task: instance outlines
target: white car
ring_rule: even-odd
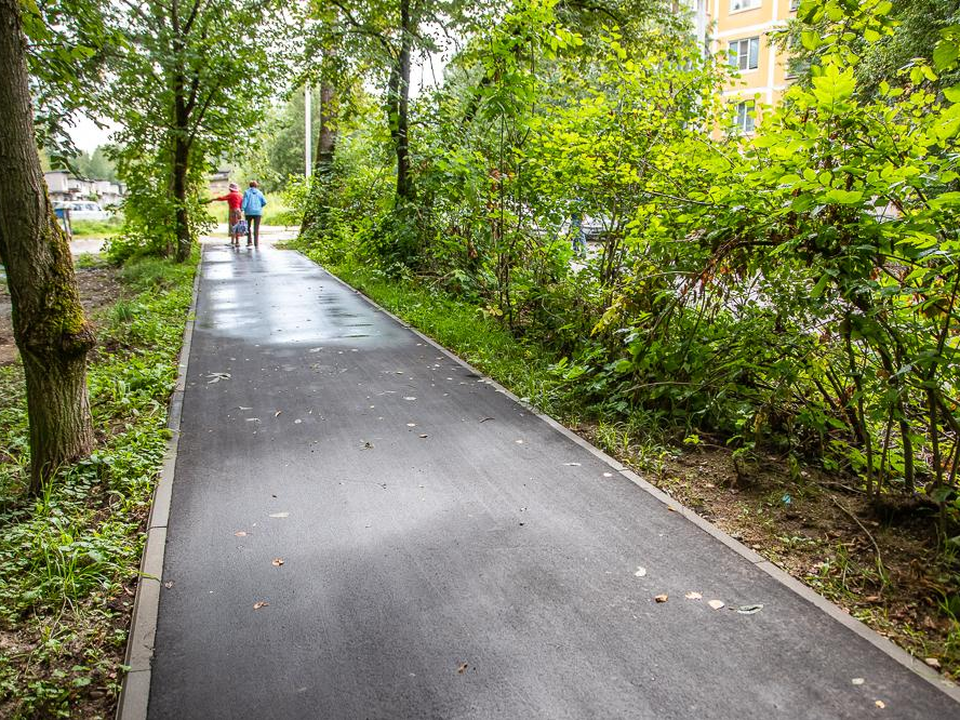
[[[104,221],[109,219],[113,215],[108,211],[103,209],[100,204],[92,201],[73,201],[57,203],[56,209],[65,208],[70,211],[70,222],[80,220],[89,220]]]

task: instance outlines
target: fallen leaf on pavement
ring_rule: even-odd
[[[169,581],[165,583],[164,582],[164,587],[168,589],[172,588],[174,586],[174,582],[173,581]]]
[[[269,605],[269,603],[265,601],[257,601],[253,606],[253,610],[258,610]]]
[[[563,464],[565,465],[563,466],[571,466],[580,467],[582,463],[576,462],[568,462]]]
[[[406,396],[402,399],[409,401],[415,401],[417,398],[413,396]]]
[[[750,605],[744,605],[737,608],[737,612],[740,614],[754,614],[758,612],[764,608],[763,604],[752,604]]]
[[[666,594],[660,594],[662,595],[658,595],[654,598],[657,603],[664,603],[668,601],[668,595]]]
[[[927,657],[924,661],[927,665],[933,668],[938,670],[941,668],[941,664],[938,658],[932,657]]]
[[[685,594],[686,599],[694,600],[698,600],[702,599],[702,594],[698,592],[692,591]]]
[[[426,434],[420,434],[419,437],[420,439],[424,439],[428,438],[428,435]]]
[[[458,674],[464,674],[468,667],[468,663],[461,663],[457,670]]]
[[[416,424],[411,422],[406,424],[408,428],[409,427],[416,427]]]
[[[233,534],[238,537],[243,537],[247,536],[247,533],[244,531],[238,531]]]
[[[609,472],[604,472],[602,476],[608,478],[613,476],[613,474]]]
[[[876,700],[875,703],[876,707],[880,709],[884,709],[886,707],[885,703],[881,700]]]
[[[228,380],[232,377],[229,373],[215,372],[214,373],[210,373],[205,377],[212,378],[208,380],[208,384],[216,383],[222,380]]]
[[[636,572],[633,574],[638,577],[642,577],[646,576],[647,572],[647,571],[644,567],[640,566],[638,566]]]
[[[275,413],[275,417],[279,417],[280,414],[282,414],[282,410],[277,410]]]
[[[368,441],[365,441],[364,444],[363,449],[372,449],[374,448],[374,444]]]
[[[274,518],[280,518],[280,519],[289,517],[290,512],[280,512],[278,513],[270,514],[269,517]]]
[[[725,603],[720,600],[715,599],[708,601],[708,605],[714,610],[718,610],[724,607]]]
[[[481,424],[487,421],[493,420],[496,418],[492,417],[484,417],[478,422]]]
[[[280,567],[280,566],[284,565],[284,560],[281,558],[276,558],[272,560],[272,565],[276,567]]]
[[[851,683],[856,686],[863,685],[865,681],[864,678],[858,678],[852,678]]]

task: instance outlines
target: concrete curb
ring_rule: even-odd
[[[176,462],[184,394],[198,298],[203,256],[203,244],[195,274],[192,300],[188,312],[178,364],[179,368],[177,382],[169,403],[167,426],[172,433],[156,487],[147,528],[147,536],[140,568],[140,581],[137,588],[124,662],[130,669],[124,679],[117,710],[117,720],[145,720],[147,716],[151,676],[151,668],[157,624],[166,536]]]
[[[665,493],[551,417],[544,414],[434,340],[378,304],[373,299],[324,268],[335,281],[357,294],[373,307],[396,321],[453,361],[481,378],[485,382],[513,400],[544,422],[590,453],[674,511],[680,513],[700,529],[717,540],[764,572],[890,657],[942,691],[960,704],[960,687],[937,673],[925,664],[848,613],[706,520]]]

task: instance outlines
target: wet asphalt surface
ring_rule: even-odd
[[[623,477],[605,463],[370,305],[299,254],[267,248],[257,252],[212,246],[206,249],[188,376],[165,559],[149,714],[155,719],[368,718],[715,718],[720,719],[959,718],[959,705]],[[755,614],[739,614],[730,608],[763,604]],[[713,611],[709,599],[723,600],[727,607]]]

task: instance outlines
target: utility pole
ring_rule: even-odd
[[[305,142],[304,146],[305,158],[305,177],[310,178],[312,174],[312,124],[311,89],[308,81],[305,85],[304,111],[305,113]]]

